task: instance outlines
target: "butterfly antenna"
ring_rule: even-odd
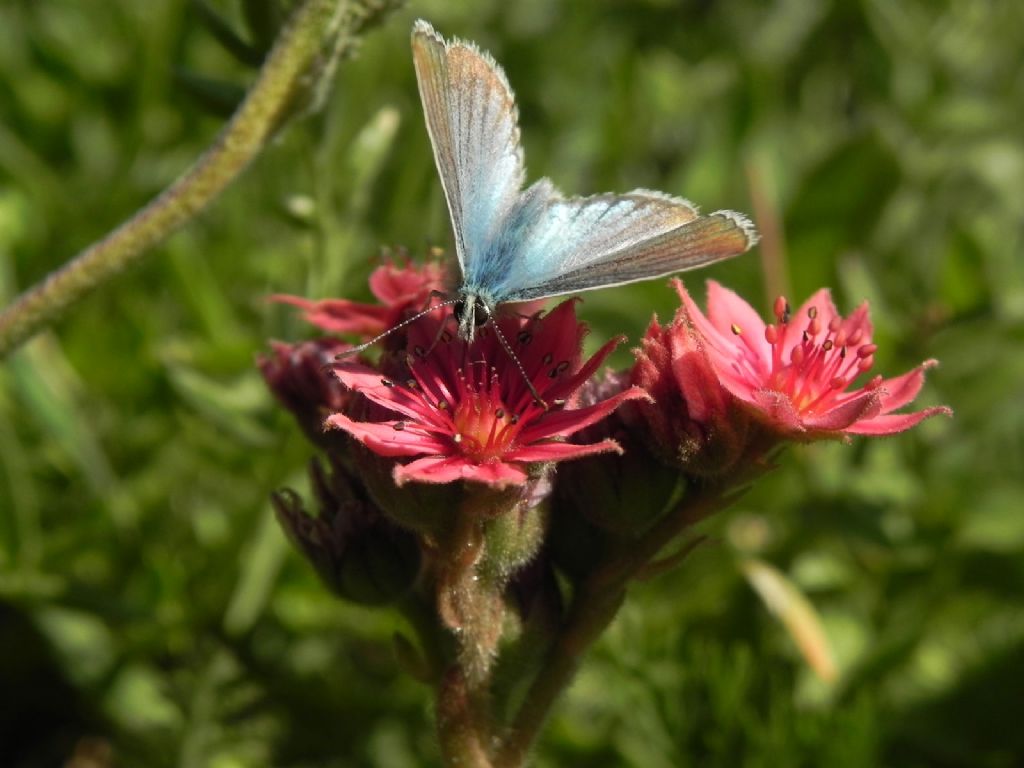
[[[521,375],[536,403],[546,411],[549,409],[547,402],[543,399],[533,384],[520,360],[511,347],[499,328],[497,322],[492,319],[491,325],[500,343],[515,365]]]
[[[453,298],[428,307],[407,318],[369,340],[336,355],[334,360],[342,360],[359,353],[365,350],[397,331],[402,329],[439,308],[451,305],[457,302],[459,298]]]

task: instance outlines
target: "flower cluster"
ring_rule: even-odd
[[[387,264],[375,270],[369,283],[378,303],[274,297],[304,310],[310,322],[332,335],[296,344],[275,343],[260,365],[271,389],[328,456],[336,479],[358,503],[327,504],[326,522],[306,525],[295,497],[279,495],[277,504],[286,527],[323,573],[347,573],[339,545],[320,555],[328,530],[349,530],[353,524],[345,521],[358,507],[360,519],[381,520],[426,535],[424,547],[444,537],[457,510],[471,509],[491,520],[516,510],[518,522],[499,535],[509,563],[528,563],[544,537],[545,508],[552,507],[551,537],[569,529],[567,548],[552,542],[551,552],[577,558],[576,570],[590,568],[573,518],[604,536],[631,536],[650,527],[677,493],[679,482],[736,482],[764,468],[767,454],[788,442],[896,433],[950,409],[941,406],[900,413],[920,392],[931,360],[894,379],[871,374],[876,350],[866,304],[844,318],[837,311],[827,290],[818,291],[794,312],[783,297],[774,302],[774,322],[767,325],[739,295],[710,281],[706,313],[700,309],[679,281],[674,282],[681,304],[670,324],[651,323],[628,370],[596,375],[621,338],[608,341],[588,358],[581,353],[586,329],[576,318],[574,300],[565,301],[547,312],[504,308],[468,342],[459,337],[448,302],[430,304],[444,283],[439,267]],[[345,355],[390,329],[376,357]],[[358,527],[382,536],[381,551],[390,551],[396,536],[384,523]],[[555,463],[576,460],[557,473]]]
[[[673,567],[702,540],[692,526],[730,503],[738,489],[772,467],[771,454],[789,442],[899,433],[948,408],[901,412],[920,392],[931,360],[894,379],[872,374],[876,350],[866,304],[842,318],[824,289],[793,312],[783,297],[774,303],[774,321],[768,325],[737,295],[712,281],[704,313],[677,280],[680,305],[671,323],[652,321],[628,370],[600,371],[621,338],[610,339],[588,357],[582,353],[586,327],[577,320],[574,299],[545,312],[529,307],[502,307],[467,341],[459,336],[450,301],[433,301],[443,282],[437,266],[386,264],[374,271],[370,284],[377,303],[274,297],[303,310],[308,320],[329,335],[295,344],[275,342],[259,364],[269,387],[327,457],[311,467],[312,514],[294,492],[280,490],[272,499],[281,527],[335,596],[364,605],[397,604],[410,613],[420,643],[396,639],[396,658],[410,674],[437,687],[440,717],[475,724],[499,711],[512,711],[509,685],[494,673],[503,650],[512,648],[530,683],[520,712],[544,711],[552,667],[542,664],[534,674],[529,659],[546,659],[559,643],[581,650],[591,644],[616,613],[630,582]]]
[[[294,345],[278,343],[260,365],[271,389],[314,438],[327,429],[342,430],[376,454],[391,461],[394,483],[471,481],[499,487],[524,483],[534,466],[621,449],[611,437],[582,445],[567,439],[608,416],[625,401],[642,399],[626,420],[661,460],[699,474],[727,471],[745,454],[754,433],[799,441],[854,435],[880,435],[903,431],[949,408],[934,407],[911,413],[895,413],[916,398],[931,360],[896,378],[869,377],[876,349],[866,303],[844,319],[837,311],[827,290],[819,290],[794,313],[783,297],[774,302],[775,322],[767,325],[742,298],[715,282],[708,282],[708,311],[703,313],[680,282],[673,281],[682,304],[673,322],[664,326],[653,321],[641,343],[627,386],[604,398],[578,407],[576,395],[621,340],[613,338],[585,361],[581,353],[585,327],[576,320],[573,300],[562,303],[550,312],[529,315],[507,312],[483,328],[471,344],[457,337],[444,305],[390,336],[379,361],[334,359],[352,347],[331,336]],[[303,308],[309,321],[323,330],[363,341],[385,332],[428,304],[444,284],[443,272],[435,262],[420,266],[385,263],[372,274],[369,285],[378,302],[370,305],[341,299],[310,301],[288,295],[273,298]]]

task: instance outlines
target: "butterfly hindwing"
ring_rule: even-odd
[[[573,271],[600,258],[602,254],[617,253],[636,243],[690,222],[697,217],[696,209],[685,200],[645,190],[637,190],[623,195],[606,194],[583,198],[563,199],[554,192],[538,216],[535,224],[520,242],[515,262],[508,271],[499,293],[514,293],[546,283],[567,271]]]
[[[609,194],[562,200],[546,180],[541,181],[550,191],[550,199],[529,228],[520,226],[515,249],[505,268],[493,272],[497,277],[491,291],[499,301],[520,301],[626,283],[695,268],[746,251],[757,237],[747,218],[727,210],[700,217],[695,206],[685,200],[643,189],[619,195]]]
[[[518,199],[525,175],[514,97],[503,72],[490,56],[478,50],[475,45],[457,40],[447,42],[422,20],[415,23],[412,35],[413,59],[430,139],[454,228],[457,256],[464,275],[469,261],[485,253]]]
[[[593,197],[551,201],[531,236],[521,245],[516,267],[503,287],[504,300],[518,301],[586,290],[652,278],[694,268],[733,256],[748,250],[757,240],[753,225],[743,215],[728,211],[719,211],[703,217],[689,201],[647,190],[636,190],[622,195],[607,194]]]

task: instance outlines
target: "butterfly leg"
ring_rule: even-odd
[[[521,362],[500,330],[497,323],[491,320],[490,325],[500,343],[515,365],[527,386],[537,405],[545,410],[549,410],[549,405],[542,397],[531,381]]]
[[[430,308],[434,299],[440,299],[442,303],[438,304],[437,307],[443,306],[445,303],[449,303],[450,296],[446,293],[437,289],[432,289],[429,293],[427,298],[420,312],[423,312]]]
[[[448,323],[451,316],[449,315],[440,323],[436,334],[431,344],[423,355],[425,357],[433,351],[448,331],[447,328]]]

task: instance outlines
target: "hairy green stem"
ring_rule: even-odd
[[[357,15],[346,13],[349,3],[344,0],[308,0],[299,7],[273,47],[246,98],[214,143],[185,174],[126,222],[21,295],[0,313],[0,358],[4,357],[26,340],[59,317],[68,308],[128,266],[139,260],[147,251],[190,220],[220,194],[261,151],[295,103],[296,96],[311,85],[304,81],[317,57],[336,50],[336,45],[325,49],[325,43],[339,34],[343,19],[359,22]]]
[[[496,554],[488,550],[487,524],[502,514],[513,514],[504,508],[509,499],[486,488],[467,492],[455,516],[455,523],[443,546],[442,567],[437,574],[437,602],[441,620],[452,633],[456,643],[455,659],[438,688],[438,732],[447,765],[490,766],[489,754],[495,742],[495,724],[492,711],[491,678],[504,623],[504,602],[502,597],[507,575],[495,570],[490,560]]]

